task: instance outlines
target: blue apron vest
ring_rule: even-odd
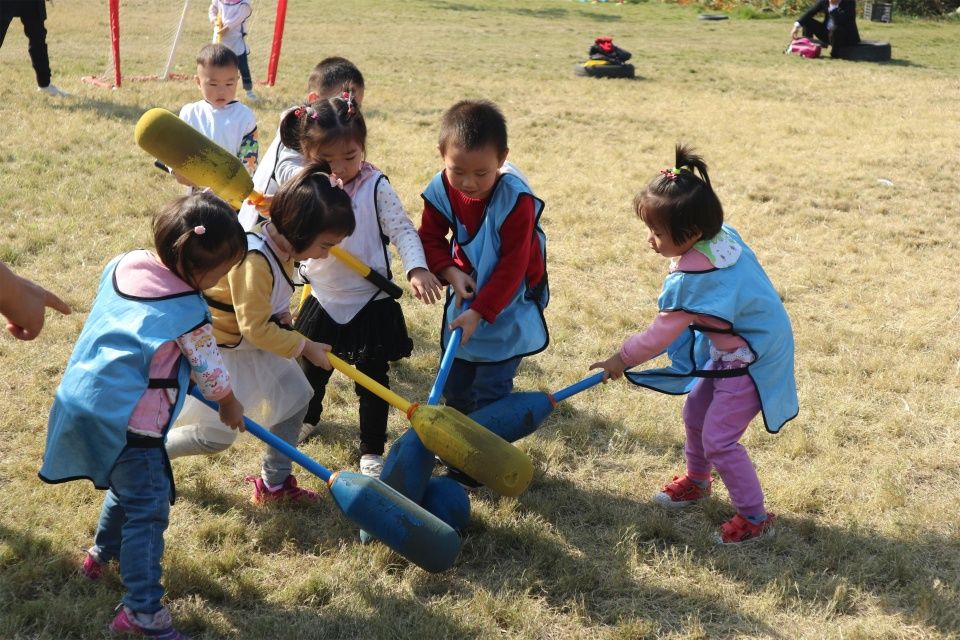
[[[763,418],[767,431],[775,433],[799,412],[794,373],[794,342],[789,318],[777,292],[753,253],[731,227],[724,225],[724,229],[742,246],[741,256],[733,266],[702,272],[672,272],[665,280],[658,302],[659,311],[681,311],[718,318],[731,324],[731,332],[745,339],[756,358],[744,369],[728,371],[707,371],[706,367],[710,360],[710,342],[700,327],[691,326],[666,349],[672,365],[663,368],[625,372],[626,377],[635,384],[670,394],[685,394],[691,391],[699,378],[749,374],[757,389],[761,401]]]
[[[107,489],[114,464],[126,445],[128,421],[137,403],[151,384],[149,368],[155,354],[162,344],[171,341],[209,321],[207,305],[199,292],[191,291],[153,299],[130,296],[118,291],[115,272],[122,255],[110,261],[101,276],[96,299],[75,347],[55,396],[50,414],[43,464],[38,476],[45,482],[56,483],[85,478],[91,480],[97,489]],[[189,366],[185,358],[180,358],[176,380],[154,381],[152,387],[177,387],[177,398],[163,436],[181,409],[189,383]]]
[[[454,232],[451,253],[459,246],[465,253],[474,269],[472,276],[476,282],[478,290],[482,290],[500,260],[500,228],[515,207],[521,195],[529,194],[533,197],[535,208],[535,232],[539,238],[540,249],[545,260],[545,235],[538,224],[544,203],[534,196],[529,186],[514,174],[503,173],[495,185],[479,228],[473,237],[455,217],[440,172],[432,179],[422,195],[425,200],[446,218]],[[548,345],[549,337],[543,313],[550,298],[545,273],[543,283],[534,290],[529,289],[529,283],[524,280],[493,324],[482,321],[469,341],[458,349],[457,357],[471,362],[496,363],[541,352]],[[448,326],[463,310],[456,306],[452,288],[448,288],[441,333],[441,349],[447,344],[449,335]]]

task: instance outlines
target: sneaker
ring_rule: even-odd
[[[311,438],[319,434],[322,430],[319,420],[317,424],[303,423],[298,438],[298,444],[302,444]]]
[[[714,537],[717,543],[725,545],[737,545],[756,541],[762,538],[774,536],[775,531],[774,523],[776,516],[772,513],[767,513],[767,519],[758,524],[754,524],[738,513],[730,520],[722,525]]]
[[[682,477],[674,476],[673,481],[665,485],[661,491],[654,496],[654,501],[662,506],[673,509],[678,509],[690,506],[708,497],[711,492],[710,486],[702,488],[686,475]]]
[[[45,87],[38,87],[38,91],[45,93],[51,96],[58,97],[66,97],[70,95],[66,92],[60,89],[52,83]]]
[[[137,635],[160,640],[188,640],[187,636],[183,635],[174,628],[169,610],[165,607],[151,615],[135,613],[125,605],[119,605],[118,612],[109,626],[110,631],[117,634]]]
[[[258,97],[252,89],[248,90],[246,90],[246,96],[249,102],[254,102],[254,103],[259,101]]]
[[[370,454],[363,454],[360,459],[360,473],[365,476],[376,478],[379,478],[382,473],[384,464],[384,459],[382,455]]]
[[[80,570],[81,575],[92,581],[99,580],[102,574],[103,568],[103,564],[95,553],[91,550],[87,550],[82,564]]]
[[[277,491],[270,491],[260,476],[247,476],[245,480],[254,485],[251,498],[252,504],[261,505],[271,502],[286,501],[293,503],[316,503],[320,498],[318,493],[310,490],[299,488],[295,477],[291,473]]]

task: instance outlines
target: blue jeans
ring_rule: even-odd
[[[121,601],[136,613],[152,614],[162,608],[161,601],[164,591],[161,581],[161,560],[164,549],[163,534],[168,525],[171,489],[170,482],[162,447],[154,448],[136,448],[128,446],[124,449],[111,472],[110,487],[106,493],[92,549],[102,562],[119,559],[121,579],[128,590]]]
[[[514,376],[523,357],[517,357],[500,363],[478,363],[459,359],[455,359],[448,379],[443,392],[445,403],[464,414],[468,414],[506,396],[512,392]]]

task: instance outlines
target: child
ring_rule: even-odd
[[[192,376],[205,396],[220,403],[220,421],[234,429],[242,425],[243,409],[231,390],[230,379],[213,340],[207,305],[199,291],[213,284],[244,257],[244,234],[231,207],[212,195],[201,193],[175,199],[155,216],[153,225],[156,254],[141,249],[114,258],[103,272],[94,304],[78,340],[51,408],[41,479],[52,484],[87,477],[98,488],[107,490],[93,544],[83,563],[82,572],[92,580],[99,577],[104,562],[118,558],[126,595],[110,627],[112,631],[174,639],[183,638],[172,626],[169,611],[160,603],[165,590],[160,583],[164,533],[175,494],[170,465],[163,448],[164,439],[183,402]]]
[[[196,81],[204,99],[184,106],[178,116],[187,123],[241,160],[249,173],[253,174],[256,168],[259,148],[256,118],[250,108],[235,100],[238,69],[238,60],[236,54],[224,45],[212,44],[203,47],[198,54]]]
[[[718,541],[724,544],[738,544],[770,535],[774,530],[774,514],[765,510],[762,490],[750,457],[739,441],[751,420],[761,411],[768,431],[775,433],[798,412],[793,363],[794,353],[791,323],[774,287],[753,254],[734,229],[723,224],[723,209],[711,186],[704,161],[683,146],[677,146],[675,168],[666,169],[635,198],[635,210],[648,229],[647,242],[654,251],[672,261],[658,301],[659,313],[648,330],[629,338],[618,352],[590,368],[602,368],[610,378],[619,378],[625,371],[666,351],[672,362],[671,367],[626,373],[631,382],[670,394],[690,394],[684,406],[686,475],[667,484],[654,500],[668,508],[684,508],[709,496],[713,466],[726,485],[738,513],[719,530]]]
[[[271,206],[271,220],[247,235],[247,258],[205,293],[212,311],[214,331],[237,395],[247,408],[247,415],[290,444],[295,445],[313,391],[293,358],[300,356],[323,369],[331,368],[325,354],[329,347],[306,338],[291,328],[289,308],[294,286],[292,281],[294,261],[327,257],[330,248],[354,231],[355,223],[348,193],[331,182],[330,176],[310,167],[279,191]],[[169,457],[214,453],[227,449],[236,437],[236,432],[223,429],[206,406],[192,399],[177,422],[179,426],[171,432],[167,445]],[[316,502],[318,494],[298,487],[290,459],[268,447],[259,477],[251,476],[245,479],[253,485],[252,501],[257,505],[281,499],[303,503]]]
[[[249,49],[245,40],[247,33],[246,24],[252,13],[252,8],[250,0],[212,0],[208,12],[210,21],[214,26],[213,43],[226,45],[237,57],[239,70],[247,98],[252,102],[257,102],[258,98],[253,90],[253,84],[248,61]]]
[[[360,71],[347,59],[340,57],[328,57],[315,66],[308,80],[307,87],[306,104],[338,96],[343,97],[343,93],[352,91],[355,104],[357,109],[361,108],[364,92],[364,79]],[[265,153],[261,155],[253,180],[255,190],[269,197],[273,195],[282,183],[293,177],[304,165],[303,157],[298,154],[286,156],[288,162],[284,164],[282,175],[277,174],[278,156],[282,147],[279,126],[276,135]],[[245,201],[239,214],[241,224],[248,230],[264,219],[255,205]],[[292,107],[281,115],[281,120],[291,111],[297,107]]]
[[[357,224],[356,232],[343,242],[343,247],[372,268],[390,278],[390,258],[386,243],[389,239],[396,245],[414,294],[428,304],[440,299],[440,282],[428,271],[420,240],[396,193],[382,172],[364,160],[367,130],[352,93],[348,91],[347,97],[323,100],[290,111],[281,122],[280,133],[284,148],[278,163],[278,175],[282,175],[290,155],[298,163],[300,154],[310,162],[323,162],[341,180],[352,201]],[[313,289],[298,313],[296,328],[310,338],[331,344],[333,351],[385,386],[389,384],[389,362],[410,356],[412,348],[400,304],[336,259],[307,260],[300,267],[301,278]],[[359,398],[361,473],[378,478],[382,469],[389,404],[366,389],[356,384],[356,392]],[[312,426],[318,424],[330,372],[303,361],[303,370],[315,391],[304,421]]]
[[[65,314],[71,314],[70,307],[56,295],[33,282],[16,274],[0,261],[0,314],[7,319],[6,329],[19,340],[31,340],[38,336],[44,324],[45,308],[49,307]]]
[[[461,343],[443,394],[447,404],[467,414],[509,394],[521,359],[546,349],[549,339],[543,311],[549,299],[545,263],[545,237],[538,223],[544,204],[506,162],[508,152],[506,123],[501,111],[490,101],[459,101],[442,116],[438,148],[446,168],[435,176],[423,193],[424,209],[419,232],[431,271],[450,284],[441,335],[441,349],[446,345],[450,330],[460,326],[463,331]],[[470,308],[465,310],[462,301],[471,300]]]

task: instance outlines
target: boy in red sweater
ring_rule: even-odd
[[[467,414],[509,394],[521,358],[545,350],[549,340],[543,309],[549,300],[545,267],[545,237],[538,224],[544,203],[535,196],[523,176],[506,161],[508,153],[506,122],[500,110],[490,101],[461,101],[449,109],[441,120],[439,148],[445,168],[435,176],[422,194],[425,204],[419,233],[430,270],[449,284],[441,339],[442,349],[452,328],[461,327],[464,333],[444,393],[445,403]]]

